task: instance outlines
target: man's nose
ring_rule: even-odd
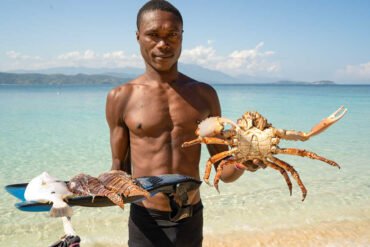
[[[168,41],[166,39],[162,38],[161,38],[157,44],[157,47],[161,49],[168,49],[170,47]]]

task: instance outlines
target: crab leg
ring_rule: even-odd
[[[299,176],[298,172],[292,166],[285,162],[277,158],[271,156],[271,157],[268,158],[270,159],[275,163],[289,172],[290,172],[293,177],[296,181],[300,188],[302,192],[302,201],[304,201],[307,193],[307,190],[304,185]]]
[[[340,166],[335,162],[331,160],[329,160],[312,152],[305,150],[293,148],[285,148],[281,149],[277,148],[275,152],[278,154],[284,154],[295,155],[299,156],[306,157],[313,159],[319,160],[327,163],[330,165],[338,167],[340,170]]]
[[[234,153],[238,151],[237,147],[228,151],[221,152],[209,158],[209,159],[207,162],[204,176],[203,178],[205,182],[209,185],[210,185],[209,180],[210,172],[211,174],[212,164],[213,164],[222,159],[233,154]]]
[[[231,145],[231,141],[229,141],[214,137],[197,137],[199,138],[186,142],[185,141],[182,145],[182,147],[188,147],[197,144],[201,143],[210,144],[216,144]]]
[[[263,161],[267,166],[279,171],[283,177],[284,177],[289,189],[290,193],[291,196],[292,194],[292,184],[290,179],[286,171],[281,167],[276,164],[273,163],[265,159]]]

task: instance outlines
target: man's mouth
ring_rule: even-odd
[[[154,54],[155,59],[156,58],[160,58],[164,59],[173,57],[173,54]]]

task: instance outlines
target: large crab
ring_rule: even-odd
[[[90,196],[104,196],[108,197],[111,201],[122,208],[124,208],[124,201],[126,197],[143,196],[146,198],[150,198],[150,193],[137,185],[128,174],[123,171],[114,170],[100,174],[97,178],[82,173],[77,175],[70,180],[67,185],[68,189],[75,194],[79,195]]]
[[[332,166],[341,168],[336,162],[327,159],[312,152],[306,150],[293,148],[279,148],[278,145],[281,139],[306,141],[311,137],[322,132],[342,118],[348,110],[342,106],[328,117],[324,119],[312,128],[308,133],[292,130],[287,130],[274,128],[262,115],[257,112],[247,112],[235,123],[227,118],[217,117],[211,117],[204,120],[199,124],[195,133],[199,138],[183,143],[182,147],[187,147],[193,145],[202,143],[209,144],[221,144],[231,146],[230,150],[219,153],[209,158],[206,165],[204,180],[209,185],[209,178],[213,163],[221,161],[218,166],[214,181],[214,185],[218,191],[218,183],[224,167],[228,165],[233,165],[238,168],[254,171],[260,168],[269,167],[278,171],[283,175],[289,188],[290,194],[292,193],[292,185],[289,177],[286,171],[290,172],[300,187],[302,192],[302,201],[306,198],[307,191],[296,170],[291,165],[273,156],[276,154],[286,154],[307,157],[325,162]],[[230,129],[225,129],[226,125],[230,125]]]

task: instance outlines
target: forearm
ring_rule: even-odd
[[[121,170],[121,164],[120,160],[116,159],[113,159],[112,161],[112,165],[111,170]]]
[[[112,165],[111,170],[122,170],[130,174],[132,174],[131,173],[130,150],[126,131],[124,128],[120,127],[116,127],[111,131],[110,136],[111,140],[112,161]]]
[[[125,159],[122,160],[121,158],[112,158],[112,163],[111,170],[122,170],[129,174],[132,174],[131,163],[130,151],[128,151],[126,155]]]

